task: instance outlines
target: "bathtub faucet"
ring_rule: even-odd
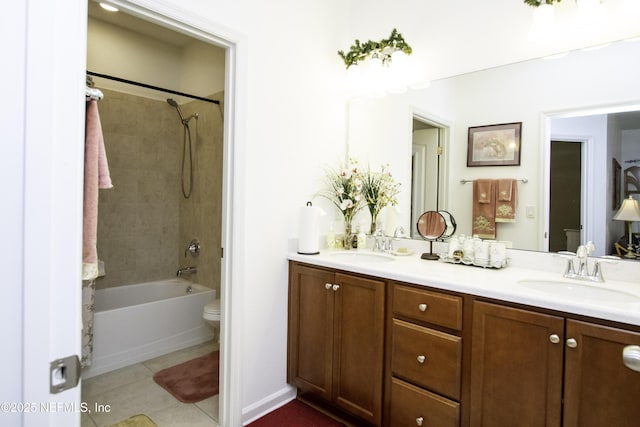
[[[180,277],[184,275],[189,275],[197,273],[197,267],[193,266],[188,266],[190,267],[179,268],[177,271],[177,276]]]

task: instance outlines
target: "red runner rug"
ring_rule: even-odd
[[[294,400],[247,425],[247,427],[345,427],[343,424],[307,405],[298,400]]]
[[[215,395],[219,393],[219,352],[215,351],[211,353],[188,361],[178,365],[158,371],[153,377],[154,381],[174,396],[175,398],[184,403],[194,403]]]

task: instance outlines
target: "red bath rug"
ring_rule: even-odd
[[[215,395],[219,393],[219,352],[215,351],[211,353],[188,361],[178,365],[158,371],[153,377],[154,381],[174,396],[175,398],[184,403],[194,403]]]
[[[306,404],[298,400],[294,400],[247,425],[247,427],[346,427],[343,423],[339,422]]]

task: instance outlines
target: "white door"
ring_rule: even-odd
[[[58,1],[32,0],[27,2],[8,2],[4,14],[14,21],[12,26],[16,27],[9,42],[16,53],[17,67],[22,75],[16,82],[23,83],[20,103],[9,108],[20,108],[20,122],[3,125],[3,129],[22,125],[22,131],[12,142],[19,148],[14,159],[2,159],[13,173],[12,182],[5,181],[3,185],[15,184],[22,189],[21,207],[14,207],[9,212],[22,212],[22,223],[14,226],[22,228],[21,246],[12,249],[21,252],[21,277],[16,276],[16,288],[22,286],[22,307],[15,311],[22,314],[14,323],[22,332],[22,350],[21,384],[13,384],[22,390],[5,425],[80,427],[80,386],[57,393],[50,392],[50,363],[57,359],[80,354],[81,298],[82,191],[84,131],[84,82],[87,4],[85,0],[66,0]],[[54,378],[54,383],[62,382],[61,378]],[[68,368],[62,376],[71,375]]]

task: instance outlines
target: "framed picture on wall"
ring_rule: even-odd
[[[520,165],[521,137],[522,122],[501,124],[473,127],[469,127],[468,132],[468,146],[467,167],[484,166],[505,166]]]

